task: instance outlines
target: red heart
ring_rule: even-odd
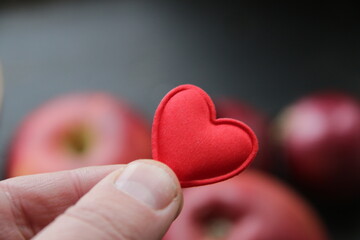
[[[189,187],[214,183],[230,178],[236,175],[246,168],[255,157],[258,149],[258,145],[256,136],[248,126],[241,122],[233,119],[225,118],[216,119],[215,107],[210,98],[202,89],[192,85],[181,85],[172,90],[164,97],[156,111],[152,129],[152,144],[153,158],[166,164],[173,169],[180,181],[182,187]]]

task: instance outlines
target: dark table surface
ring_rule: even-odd
[[[222,2],[196,1],[163,2],[155,1],[46,1],[34,3],[9,1],[0,8],[0,57],[4,69],[5,93],[0,132],[0,143],[4,165],[8,146],[16,128],[26,114],[46,100],[60,94],[74,91],[95,90],[104,90],[126,99],[142,110],[150,121],[159,102],[166,92],[179,84],[190,83],[200,86],[212,96],[230,95],[246,101],[274,116],[286,105],[304,94],[323,89],[338,89],[360,96],[360,27],[355,6],[332,4],[285,6],[244,2],[240,4]],[[332,225],[328,226],[335,239],[360,239],[359,227],[359,216],[352,219],[354,227],[339,229]]]

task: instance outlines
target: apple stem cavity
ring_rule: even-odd
[[[204,233],[207,237],[207,239],[211,240],[215,240],[226,239],[230,233],[234,223],[240,217],[238,213],[233,212],[232,210],[227,208],[227,207],[220,203],[214,203],[213,205],[209,206],[208,210],[204,212],[198,212],[197,218],[200,225]]]
[[[82,156],[86,154],[91,148],[92,142],[92,135],[90,131],[85,127],[74,127],[69,133],[64,136],[64,143],[66,150],[73,154],[77,156]]]
[[[224,218],[218,217],[220,218],[215,218],[211,219],[206,223],[205,228],[206,235],[210,238],[208,239],[215,239],[213,240],[223,239],[228,235],[232,225],[230,220],[224,217]]]

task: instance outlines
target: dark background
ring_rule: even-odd
[[[293,5],[274,4],[250,1],[237,2],[233,1],[77,1],[1,1],[0,6],[0,57],[4,70],[5,94],[0,131],[0,143],[4,167],[8,147],[15,130],[23,117],[46,100],[60,94],[74,91],[95,90],[104,90],[123,98],[139,108],[150,121],[161,98],[172,88],[183,83],[192,83],[204,89],[213,97],[226,95],[245,100],[274,117],[288,104],[305,94],[324,89],[341,90],[360,97],[360,23],[357,8],[350,3],[336,4],[320,2],[310,4],[300,3]],[[358,213],[353,213],[351,217],[322,212],[334,239],[360,239]]]

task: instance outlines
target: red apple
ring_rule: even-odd
[[[305,188],[323,196],[339,197],[340,198],[360,191],[360,106],[357,100],[347,95],[333,92],[325,92],[307,96],[296,102],[283,112],[280,118],[279,126],[280,130],[280,141],[290,176]]]
[[[309,205],[298,195],[279,181],[267,175],[256,170],[247,170],[239,176],[221,183],[195,188],[186,189],[184,192],[184,204],[182,212],[172,225],[163,240],[220,240],[292,240],[323,240],[328,239],[326,232],[322,223]]]
[[[28,116],[21,125],[12,144],[9,158],[7,176],[11,177],[15,176],[63,170],[93,165],[113,164],[126,163],[139,158],[147,158],[151,157],[150,129],[143,119],[122,101],[118,100],[106,93],[78,93],[57,98],[48,102]]]
[[[216,105],[217,117],[222,118],[231,118],[239,120],[245,123],[252,128],[256,135],[258,139],[259,145],[259,152],[254,160],[251,165],[257,168],[264,169],[268,170],[274,167],[274,165],[272,157],[270,137],[269,119],[266,114],[257,109],[256,108],[238,100],[226,98],[218,99],[215,103]]]

